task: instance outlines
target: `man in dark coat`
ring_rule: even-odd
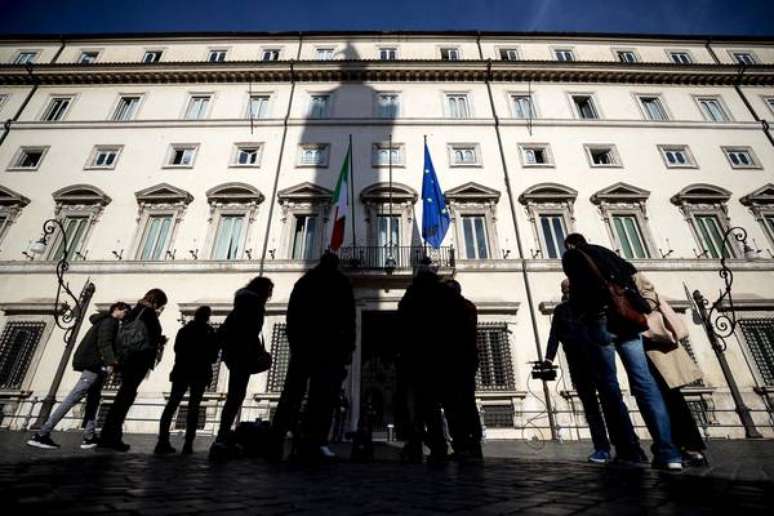
[[[120,385],[113,403],[110,407],[100,437],[98,447],[125,452],[129,450],[130,446],[122,441],[123,433],[123,424],[130,409],[135,400],[139,386],[147,374],[155,365],[160,350],[168,339],[162,333],[162,329],[158,318],[167,303],[167,296],[161,289],[150,289],[126,317],[124,323],[128,324],[139,319],[145,327],[145,333],[146,341],[143,345],[141,350],[131,351],[119,349],[119,370],[121,374]]]
[[[185,443],[183,449],[183,454],[190,454],[194,451],[192,447],[196,434],[200,404],[205,389],[212,379],[212,364],[218,359],[218,346],[213,328],[208,323],[212,311],[209,306],[201,306],[196,311],[192,320],[179,330],[174,345],[175,361],[170,377],[172,387],[168,402],[161,416],[159,438],[154,453],[161,455],[175,453],[175,449],[171,445],[169,439],[169,430],[172,418],[186,392],[190,390],[187,408]]]
[[[87,400],[84,416],[85,428],[81,448],[88,449],[98,445],[95,437],[96,415],[101,395],[102,384],[105,378],[118,365],[115,350],[115,338],[121,321],[131,309],[126,303],[119,302],[112,305],[108,312],[103,312],[92,315],[89,319],[92,325],[77,348],[73,358],[73,369],[82,373],[73,389],[51,415],[46,422],[26,443],[31,446],[44,449],[55,449],[60,447],[51,439],[50,434],[61,419],[85,396]]]
[[[568,364],[571,379],[583,407],[594,447],[594,452],[588,459],[590,463],[607,463],[610,459],[610,443],[607,436],[607,431],[597,398],[597,390],[592,361],[593,344],[589,342],[584,325],[578,321],[569,302],[570,282],[566,279],[561,282],[562,300],[554,310],[545,358],[548,363],[553,363],[561,341]]]
[[[643,313],[650,309],[640,298],[632,277],[637,268],[604,247],[588,244],[582,234],[573,233],[567,236],[565,243],[566,251],[562,258],[563,269],[570,282],[569,302],[574,312],[583,323],[595,354],[594,367],[598,387],[603,404],[607,404],[604,413],[610,415],[607,422],[616,447],[617,459],[626,462],[642,462],[643,456],[620,390],[616,372],[615,357],[617,351],[626,370],[635,399],[653,440],[653,467],[677,471],[682,469],[682,457],[672,440],[670,419],[662,396],[649,369],[639,329],[630,327],[610,309],[611,299],[605,283],[611,283],[627,289],[632,303],[642,307]]]
[[[332,454],[326,445],[334,409],[342,382],[346,376],[346,366],[350,364],[355,344],[355,307],[353,290],[350,281],[339,269],[339,258],[331,253],[325,253],[317,266],[309,271],[296,283],[290,296],[287,313],[287,331],[290,355],[284,387],[272,423],[270,447],[267,451],[267,459],[278,460],[282,459],[285,436],[290,429],[296,431],[300,407],[308,386],[308,397],[301,429],[298,453],[300,459],[313,462],[332,458]]]

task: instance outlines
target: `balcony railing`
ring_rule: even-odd
[[[452,246],[436,249],[417,246],[358,246],[356,247],[343,247],[339,249],[338,255],[344,268],[351,270],[382,270],[386,272],[391,272],[395,270],[410,270],[416,268],[428,258],[432,266],[439,268],[455,268],[455,252]]]

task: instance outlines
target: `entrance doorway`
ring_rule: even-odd
[[[360,406],[360,415],[370,414],[374,438],[379,439],[387,438],[388,425],[396,425],[400,410],[398,401],[396,364],[397,346],[400,337],[398,333],[398,311],[362,311],[362,320]]]

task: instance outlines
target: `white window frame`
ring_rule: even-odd
[[[684,145],[678,144],[674,145],[668,144],[658,144],[657,147],[666,168],[689,169],[695,169],[699,167],[688,145]],[[674,152],[678,151],[683,153],[687,162],[684,164],[675,163],[673,164],[668,161],[666,154],[668,152]]]
[[[71,241],[72,260],[86,260],[88,252],[87,246],[94,227],[98,221],[104,208],[111,200],[101,192],[92,189],[93,197],[86,202],[81,195],[71,197],[69,192],[70,188],[65,188],[54,193],[56,205],[55,210],[55,217],[60,220],[68,218],[86,218],[85,228],[80,239],[74,247]],[[57,230],[49,241],[45,252],[46,260],[57,260],[56,253],[62,238],[61,231]]]
[[[204,120],[209,119],[212,108],[214,103],[215,97],[214,93],[208,92],[190,92],[188,95],[187,102],[185,103],[183,113],[181,119],[186,120]],[[201,116],[193,117],[189,116],[194,103],[197,98],[207,98],[205,109]]]
[[[236,142],[234,146],[230,162],[229,167],[234,168],[260,168],[263,154],[263,142]],[[244,150],[256,150],[256,161],[252,164],[239,164],[239,155]]]
[[[568,92],[568,96],[570,103],[571,110],[575,119],[580,120],[601,120],[604,118],[595,94],[588,92]],[[596,116],[595,118],[584,118],[581,114],[580,108],[575,101],[575,97],[588,97],[590,100],[592,108]]]
[[[249,228],[251,226],[250,219],[251,219],[250,212],[247,208],[224,208],[218,210],[217,216],[213,217],[212,235],[209,247],[209,259],[223,261],[237,261],[243,259],[246,249],[246,245]],[[242,217],[242,226],[239,238],[238,249],[235,257],[230,259],[228,258],[219,258],[215,257],[216,246],[218,241],[218,234],[224,219],[233,217]]]
[[[323,218],[318,212],[302,212],[297,210],[288,217],[291,222],[289,229],[289,240],[288,259],[295,261],[311,261],[319,259],[322,239],[321,229],[324,225]],[[312,218],[316,219],[315,232],[312,238],[311,249],[306,246],[306,238],[303,239],[301,257],[294,257],[296,228],[299,221],[298,219],[303,217],[306,222],[304,225],[303,235],[307,236],[308,220]]]
[[[397,46],[378,46],[378,52],[379,60],[386,61],[393,61],[399,59],[399,50]],[[391,50],[393,54],[393,57],[383,57],[383,52],[390,52]]]
[[[588,163],[591,168],[623,168],[622,161],[615,145],[611,144],[596,143],[594,144],[584,144],[584,150],[587,157]],[[598,150],[608,150],[611,158],[611,164],[596,164],[593,159],[592,152]]]
[[[729,164],[732,169],[761,169],[762,167],[751,146],[720,146]],[[746,152],[750,159],[751,163],[750,165],[734,164],[731,158],[731,152]]]
[[[721,95],[693,95],[693,98],[704,120],[710,123],[721,123],[732,122],[733,120],[730,112],[725,104]],[[707,100],[712,100],[716,101],[724,118],[723,120],[712,120],[702,106],[702,102]]]
[[[320,61],[326,61],[335,60],[336,52],[336,46],[316,46],[314,50],[315,52],[315,60]],[[324,55],[326,56],[321,56],[321,53],[326,52],[330,51],[330,56]]]
[[[136,120],[144,101],[145,95],[144,93],[119,93],[118,97],[114,104],[112,109],[110,112],[108,120],[116,122],[123,122]],[[139,98],[137,105],[131,117],[124,119],[117,119],[118,110],[123,98],[128,98],[130,97],[135,97]]]
[[[460,250],[460,259],[469,260],[489,260],[499,258],[493,255],[490,242],[487,213],[481,213],[460,213],[458,216],[458,222],[461,227],[462,238]],[[481,219],[484,232],[484,236],[487,256],[483,257],[477,256],[471,257],[467,255],[467,242],[464,225],[465,221],[472,219]],[[473,235],[474,240],[473,245],[475,250],[475,254],[478,254],[478,238],[474,230]]]
[[[327,143],[305,143],[303,144],[299,144],[297,152],[297,159],[296,168],[328,168],[328,164],[329,162],[331,145]],[[304,151],[309,148],[317,148],[319,152],[319,160],[315,163],[303,162],[303,157]]]
[[[2,193],[5,200],[3,204],[0,204],[0,217],[2,217],[2,221],[0,224],[0,246],[3,240],[21,212],[30,202],[29,199],[7,188],[0,186],[0,193]]]
[[[17,150],[7,168],[8,171],[38,171],[50,147],[48,146],[22,146]],[[38,161],[34,167],[26,167],[18,165],[22,158],[22,154],[29,151],[40,151],[41,155]]]
[[[323,120],[333,118],[333,110],[334,96],[332,92],[326,91],[321,91],[319,92],[308,92],[308,103],[306,117],[310,120]],[[319,116],[315,116],[314,112],[315,106],[314,98],[322,98],[326,98],[323,112]]]
[[[443,61],[459,61],[463,59],[462,54],[461,48],[459,46],[451,45],[442,45],[438,46],[440,59]],[[456,52],[456,57],[452,58],[450,52]],[[446,51],[448,57],[444,59],[444,51]]]
[[[84,168],[86,170],[114,170],[118,162],[124,145],[95,145],[91,152]],[[111,165],[98,165],[95,163],[100,152],[111,152],[109,151],[115,152],[115,157]]]
[[[261,50],[261,61],[268,62],[274,62],[279,61],[282,54],[282,47],[262,47]],[[266,55],[275,55],[276,53],[276,58],[270,59],[266,59]]]
[[[449,168],[482,167],[482,160],[480,144],[476,143],[458,142],[449,143],[447,147],[448,151],[449,164]],[[472,148],[474,155],[474,161],[458,161],[454,158],[457,151],[464,150],[468,150]]]
[[[743,65],[752,65],[759,64],[760,62],[757,56],[753,51],[749,50],[745,50],[729,49],[727,51],[730,57],[734,64]],[[745,63],[738,59],[738,55],[748,55],[751,61],[750,63]]]
[[[34,64],[41,54],[41,50],[37,49],[19,49],[12,59],[11,64],[23,66],[27,64]],[[28,59],[23,62],[19,62],[20,57],[27,54],[32,54],[32,56]]]
[[[540,221],[540,215],[555,216],[561,216],[563,220],[563,225],[566,235],[575,232],[574,202],[577,198],[577,192],[566,186],[553,183],[544,183],[534,186],[519,196],[519,202],[524,205],[527,211],[533,233],[533,239],[538,249],[530,251],[534,260],[538,255],[542,259],[561,259],[561,254],[554,258],[549,257],[548,248]],[[558,244],[556,250],[560,250]]]
[[[332,192],[311,183],[303,183],[278,192],[277,200],[281,208],[280,220],[282,224],[279,249],[282,256],[289,260],[293,260],[293,251],[296,216],[318,216],[318,226],[314,244],[315,250],[314,257],[319,257],[323,251],[324,240],[328,234],[327,226],[330,209]]]
[[[152,64],[161,62],[164,55],[165,49],[155,48],[146,48],[141,59],[141,64]],[[158,57],[152,61],[147,60],[149,54],[154,54],[158,52]]]
[[[473,258],[469,260],[497,260],[502,258],[497,227],[497,211],[500,195],[499,191],[474,183],[468,183],[445,192],[449,208],[451,227],[453,234],[455,247],[458,251],[458,259],[468,260],[466,252],[463,216],[483,216],[489,256],[484,259]]]
[[[267,119],[270,118],[272,108],[273,92],[247,92],[247,97],[246,106],[244,110],[245,115],[248,120],[251,116],[252,98],[266,98],[263,116],[253,117],[253,120]]]
[[[575,54],[574,47],[552,47],[551,50],[554,61],[561,62],[575,62],[576,58]],[[560,53],[568,53],[571,59],[560,59]]]
[[[194,168],[196,159],[198,157],[199,143],[173,143],[169,145],[168,152],[162,168],[167,169],[190,169]],[[171,163],[175,155],[178,150],[191,150],[193,153],[190,164],[177,164]]]
[[[244,218],[237,256],[233,261],[242,260],[247,254],[251,240],[251,236],[259,205],[264,201],[263,195],[250,185],[237,183],[216,186],[207,192],[208,203],[210,204],[210,216],[208,220],[208,227],[207,236],[202,247],[205,251],[204,258],[209,259],[214,259],[214,253],[217,242],[217,235],[222,218],[229,215],[243,216]],[[236,187],[245,192],[236,194],[224,194],[219,191],[227,187],[232,188]]]
[[[768,108],[771,112],[773,116],[774,114],[774,96],[770,95],[765,95],[761,96],[761,98],[764,103]],[[1,103],[0,106],[1,108]]]
[[[704,255],[704,251],[708,251],[705,247],[705,242],[697,221],[697,216],[715,216],[719,224],[721,235],[731,227],[727,203],[731,194],[723,193],[712,194],[705,199],[691,199],[691,185],[671,198],[672,203],[677,205],[683,214],[696,243],[702,253],[698,254],[704,258],[715,259],[708,252]],[[734,258],[742,255],[741,248],[733,241],[728,243],[729,257]]]
[[[507,62],[520,61],[520,49],[517,47],[504,47],[497,47],[496,49],[499,60]]]
[[[598,206],[611,243],[615,251],[627,259],[651,259],[657,256],[657,247],[649,227],[646,203],[651,193],[640,188],[622,183],[617,183],[591,195],[591,202]],[[630,216],[635,218],[637,236],[645,255],[644,257],[626,256],[624,252],[623,245],[615,226],[614,220],[615,216]]]
[[[532,116],[531,119],[534,120],[539,118],[536,107],[535,95],[534,92],[528,92],[510,91],[507,98],[512,118],[519,120],[529,120],[531,117],[523,117],[517,116],[515,101],[517,97],[521,98],[525,97],[529,99],[529,104]]]
[[[97,63],[101,55],[101,50],[97,49],[80,49],[80,53],[77,60],[77,64],[90,64]],[[96,54],[91,62],[84,62],[84,57],[88,54]]]
[[[672,120],[672,116],[661,93],[636,93],[635,96],[644,120],[655,122],[666,122]],[[656,99],[660,109],[663,114],[664,118],[660,119],[652,118],[645,104],[645,99]]]
[[[560,219],[565,233],[565,237],[572,232],[569,225],[570,213],[566,208],[549,208],[538,205],[535,210],[534,223],[536,229],[540,252],[540,258],[550,260],[561,260],[562,256],[561,248],[564,244],[564,240],[559,240],[556,236],[552,226],[551,231],[555,241],[555,245],[556,257],[551,257],[548,244],[543,230],[542,221],[542,217],[556,217]]]
[[[689,50],[685,49],[665,49],[668,58],[670,63],[680,65],[693,64],[696,62],[693,55]],[[674,57],[676,55],[686,55],[688,59],[687,63],[676,61]]]
[[[533,143],[519,143],[518,145],[522,168],[554,168],[555,164],[551,148],[549,143]],[[533,163],[528,161],[527,152],[531,150],[540,150],[543,152],[545,163]]]
[[[635,48],[612,48],[611,50],[616,61],[623,64],[628,64],[639,63],[641,60],[639,55]],[[621,59],[621,54],[626,53],[633,55],[634,61],[628,61]]]
[[[443,93],[443,107],[446,118],[457,120],[474,119],[470,92],[456,92],[448,91]],[[450,100],[453,97],[465,98],[464,99],[468,117],[453,117]]]
[[[221,63],[226,61],[229,52],[229,48],[221,47],[214,47],[208,49],[207,56],[207,62],[212,63]],[[222,54],[222,59],[218,59],[214,60],[212,59],[215,54],[219,55]]]
[[[609,224],[612,241],[615,251],[624,258],[628,260],[649,259],[653,258],[643,227],[642,219],[639,212],[631,210],[616,209],[609,212]],[[635,232],[645,256],[627,256],[624,252],[622,241],[614,223],[615,217],[630,217],[634,219],[635,225]]]
[[[67,118],[77,98],[77,94],[50,94],[38,119],[39,121],[51,123],[65,121]],[[61,99],[67,99],[68,101],[67,105],[62,112],[59,118],[51,120],[47,119],[47,117],[52,110],[54,101]]]
[[[140,231],[134,255],[135,261],[163,261],[169,258],[167,254],[170,251],[177,225],[176,220],[178,217],[176,210],[172,209],[166,209],[150,207],[143,210],[143,224],[139,227]],[[162,247],[158,260],[144,259],[142,256],[152,219],[166,217],[170,218],[170,226],[167,238]]]
[[[374,112],[376,118],[387,119],[396,119],[401,116],[402,102],[402,96],[400,92],[396,91],[377,91],[374,95]],[[396,111],[394,117],[387,116],[383,116],[380,111],[382,107],[379,99],[383,96],[393,96],[397,98],[396,107]]]
[[[372,144],[372,168],[389,168],[389,161],[381,162],[379,158],[380,151],[390,148],[390,144],[389,140],[384,142],[377,142]],[[397,152],[397,158],[393,158],[392,165],[393,168],[404,168],[406,163],[405,148],[405,144],[392,141],[392,150]]]
[[[129,249],[129,256],[136,260],[141,261],[144,239],[151,217],[158,216],[172,216],[172,224],[165,247],[162,252],[160,260],[169,260],[168,252],[172,249],[177,236],[180,224],[189,204],[194,199],[189,193],[162,183],[136,193],[138,205],[138,212],[136,228]],[[163,195],[157,195],[160,190]]]

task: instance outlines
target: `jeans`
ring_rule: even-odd
[[[706,449],[706,445],[689,406],[679,388],[670,389],[661,375],[649,359],[649,364],[651,372],[659,387],[665,402],[672,426],[672,432],[674,444],[682,450],[695,451],[700,452]]]
[[[605,421],[600,410],[600,406],[597,396],[597,388],[592,372],[592,366],[585,349],[580,352],[568,353],[565,348],[565,355],[568,362],[571,378],[581,402],[589,429],[595,451],[611,451],[610,443],[608,439]]]
[[[171,393],[160,420],[159,441],[169,441],[169,437],[171,421],[174,414],[184,397],[186,392],[190,387],[190,393],[188,403],[188,409],[186,423],[185,442],[189,444],[193,443],[196,435],[200,405],[206,385],[202,383],[192,383],[188,381],[177,381],[172,383]]]
[[[81,373],[79,380],[70,392],[54,411],[42,427],[38,430],[37,434],[41,436],[45,436],[51,433],[56,425],[60,422],[69,411],[85,397],[87,397],[87,401],[85,413],[85,423],[84,438],[92,438],[95,432],[96,424],[95,418],[97,409],[99,402],[104,375],[86,370]]]
[[[681,461],[681,455],[672,440],[670,419],[662,396],[654,379],[649,370],[641,336],[637,334],[626,336],[617,336],[608,332],[606,318],[589,321],[587,327],[591,341],[599,345],[598,361],[597,362],[600,393],[613,408],[615,420],[608,422],[623,440],[622,444],[631,450],[632,441],[636,439],[627,410],[623,402],[616,375],[615,352],[617,350],[626,371],[631,389],[653,441],[652,450],[655,460],[661,462]]]

